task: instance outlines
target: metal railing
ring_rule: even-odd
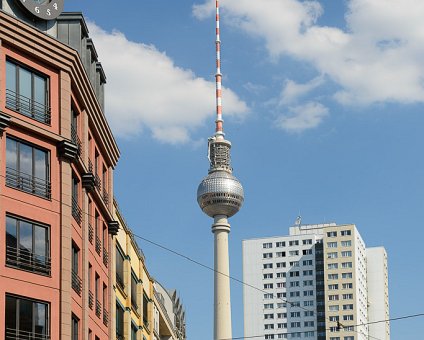
[[[106,309],[103,309],[103,322],[105,326],[109,326],[108,325],[109,318],[108,313]]]
[[[51,123],[51,110],[49,106],[35,101],[30,98],[20,95],[10,89],[6,89],[6,107],[12,110],[20,113],[25,116],[30,117],[33,119],[42,123],[50,125]]]
[[[106,249],[104,247],[103,250],[103,262],[106,267],[108,267],[108,253]]]
[[[101,186],[102,188],[101,181],[101,180],[97,173],[95,175],[95,184],[96,188],[100,191],[98,192],[101,192]]]
[[[93,241],[94,235],[94,230],[91,224],[92,223],[88,223],[88,235],[89,241],[92,245]]]
[[[72,270],[72,287],[75,292],[79,295],[81,295],[82,285],[82,281],[78,274]]]
[[[89,307],[92,311],[93,308],[94,302],[94,296],[91,290],[89,290],[88,295],[88,303]]]
[[[71,125],[71,139],[73,142],[77,147],[78,151],[78,155],[81,155],[82,151],[82,144],[81,140],[78,135],[76,128],[74,125]]]
[[[46,334],[32,332],[28,332],[17,329],[7,328],[5,330],[5,340],[51,340],[50,335]]]
[[[51,197],[51,185],[50,181],[44,180],[16,170],[8,167],[6,167],[6,185],[12,187],[16,188],[21,190],[32,194],[50,199]]]
[[[79,205],[77,200],[76,197],[72,197],[72,215],[79,225],[82,221],[82,210]]]
[[[100,238],[96,235],[96,243],[95,247],[96,251],[98,254],[99,255],[100,255],[101,249],[101,242]]]
[[[96,299],[96,312],[95,310],[96,316],[100,318],[101,313],[102,309],[101,303]]]
[[[6,245],[6,264],[9,266],[36,273],[47,275],[51,275],[51,258],[33,253],[25,249],[17,248],[12,246]]]
[[[105,186],[103,189],[103,194],[102,196],[105,203],[107,206],[109,203],[109,195],[107,191],[105,190]]]
[[[88,158],[88,169],[89,173],[93,173],[93,164],[90,158]]]

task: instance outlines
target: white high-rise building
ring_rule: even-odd
[[[379,326],[368,327],[367,322],[388,319],[388,291],[387,258],[384,248],[375,248],[367,249],[355,225],[339,225],[330,223],[311,225],[297,225],[290,228],[289,235],[243,240],[243,279],[245,283],[243,295],[244,303],[244,337],[250,337],[263,335],[263,339],[280,339],[293,338],[339,340],[367,340],[369,335],[385,340],[390,340],[389,323],[383,323]],[[260,288],[261,292],[249,286]]]

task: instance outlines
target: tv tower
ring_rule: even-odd
[[[219,0],[216,0],[216,115],[216,127],[215,134],[208,139],[208,157],[210,164],[208,174],[199,185],[197,192],[197,201],[203,212],[214,219],[212,226],[212,231],[214,235],[214,340],[232,339],[231,312],[229,265],[228,238],[230,227],[227,219],[239,211],[244,201],[243,187],[236,177],[232,176],[232,171],[230,155],[231,143],[224,138],[222,113],[221,90],[221,84],[222,78],[220,60],[220,52],[221,48],[220,33]]]

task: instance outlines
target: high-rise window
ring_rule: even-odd
[[[5,340],[28,339],[38,339],[49,340],[49,305],[46,303],[25,298],[6,294],[5,323]]]
[[[137,336],[138,328],[136,325],[132,323],[131,326],[131,340],[137,340]]]
[[[116,247],[116,282],[119,288],[121,288],[123,290],[125,289],[124,278],[124,256],[122,252],[119,248],[120,247]]]
[[[147,326],[149,325],[148,316],[148,303],[149,299],[147,297],[145,293],[143,293],[143,321],[146,327]]]
[[[124,338],[124,310],[119,303],[116,303],[116,339],[119,340],[123,340]]]
[[[49,173],[49,154],[48,152],[31,145],[18,140],[7,137],[6,142],[6,185],[19,189],[23,191],[47,198],[50,198],[51,191]]]
[[[131,271],[131,302],[132,308],[136,311],[138,311],[138,305],[137,301],[138,297],[137,292],[138,279],[133,271]]]
[[[72,313],[71,324],[71,340],[77,340],[79,339],[78,334],[79,336],[79,319],[73,314]]]
[[[81,295],[82,283],[81,279],[79,275],[79,249],[73,242],[72,245],[71,249],[72,253],[72,287],[77,294]]]
[[[79,204],[79,181],[75,174],[72,174],[72,215],[79,225],[82,221],[82,211]]]
[[[24,270],[30,271],[39,274],[50,275],[51,271],[50,246],[49,237],[49,228],[45,226],[29,221],[12,216],[6,216],[6,265]]]
[[[11,60],[6,60],[6,107],[45,124],[50,124],[51,120],[51,116],[48,101],[48,78],[45,76],[33,70]]]

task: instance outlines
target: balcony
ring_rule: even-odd
[[[89,290],[88,295],[88,304],[90,309],[93,310],[94,302],[94,296],[91,290]]]
[[[6,106],[7,108],[20,113],[25,116],[29,117],[35,120],[44,124],[51,125],[51,111],[50,107],[32,100],[29,98],[22,95],[19,95],[15,92],[9,89],[6,89]]]
[[[89,227],[88,234],[89,241],[92,245],[93,244],[94,232],[92,225],[89,222],[88,224],[88,229]]]
[[[51,275],[51,258],[35,254],[25,249],[19,249],[15,247],[11,246],[6,246],[6,265],[12,267],[31,272],[44,275]]]
[[[103,194],[102,196],[103,200],[107,206],[109,203],[109,195],[107,191],[106,192],[105,188],[103,188]]]
[[[99,256],[101,252],[101,241],[99,237],[97,235],[96,238],[96,243],[95,247],[96,251],[98,254]]]
[[[6,328],[5,331],[5,340],[51,340],[50,335],[43,334],[32,332],[28,332],[16,329]]]
[[[106,267],[108,267],[108,253],[106,249],[104,247],[103,250],[103,262]]]
[[[82,143],[79,137],[75,126],[71,125],[71,139],[73,143],[77,146],[78,151],[78,155],[81,155],[82,153]]]
[[[34,177],[28,174],[22,173],[11,168],[6,167],[6,185],[23,191],[29,193],[45,198],[50,199],[51,197],[51,186],[50,182],[45,180]]]
[[[82,210],[79,205],[77,199],[74,197],[72,197],[72,215],[79,225],[81,225],[82,219]]]
[[[106,326],[108,326],[108,321],[109,321],[108,317],[108,313],[106,309],[103,309],[103,324]]]
[[[101,186],[102,188],[101,181],[101,180],[97,173],[95,175],[95,181],[94,179],[95,185],[95,186],[99,191],[100,193],[101,191]]]
[[[101,303],[97,300],[96,301],[96,312],[95,310],[96,316],[100,318],[101,313],[102,309]]]
[[[81,296],[82,285],[82,281],[78,274],[76,273],[72,270],[72,287],[75,292],[79,295]]]

